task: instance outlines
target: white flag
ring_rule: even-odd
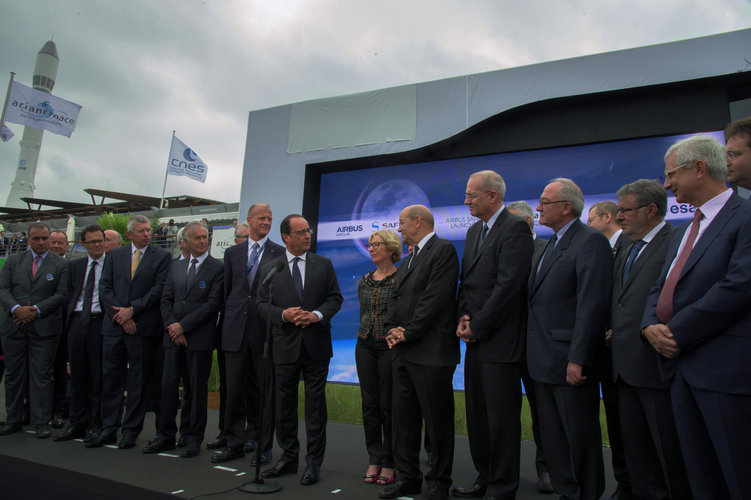
[[[168,174],[180,176],[187,176],[193,179],[201,182],[205,182],[207,170],[207,166],[205,164],[192,149],[189,148],[175,136],[173,136],[168,164]]]
[[[44,129],[53,133],[70,137],[76,126],[81,106],[48,93],[36,90],[14,81],[13,80],[6,113],[6,121],[23,125],[36,129]]]
[[[14,135],[12,131],[4,124],[2,125],[2,129],[0,132],[0,137],[4,143],[10,140]]]

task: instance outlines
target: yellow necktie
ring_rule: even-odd
[[[131,277],[132,279],[140,263],[142,251],[140,249],[136,249],[135,253],[132,259],[131,266]]]

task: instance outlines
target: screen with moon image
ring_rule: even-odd
[[[435,230],[438,236],[452,240],[461,259],[467,228],[476,221],[463,203],[467,179],[474,172],[487,169],[496,171],[504,178],[507,188],[505,202],[524,200],[535,210],[540,193],[551,178],[568,177],[580,186],[585,196],[585,207],[581,219],[586,223],[589,206],[600,201],[617,201],[615,193],[621,186],[641,178],[664,180],[664,152],[675,142],[690,135],[674,135],[568,147],[499,154],[327,173],[321,173],[318,224],[316,230],[317,252],[331,259],[335,267],[344,301],[341,310],[331,321],[334,355],[330,365],[329,380],[333,382],[358,383],[354,352],[359,321],[358,283],[361,277],[374,268],[366,248],[369,234],[378,229],[397,230],[399,212],[408,205],[422,204],[430,208],[435,218]],[[669,195],[667,220],[675,224],[691,218],[694,209],[688,205],[678,203]],[[463,347],[461,363],[454,374],[454,389],[463,390]],[[552,230],[535,222],[535,234],[546,239],[552,235]],[[709,133],[724,143],[722,132]]]

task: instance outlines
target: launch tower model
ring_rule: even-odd
[[[20,151],[15,178],[11,184],[11,189],[6,203],[6,207],[21,208],[26,208],[27,204],[20,199],[34,196],[34,181],[36,173],[38,158],[44,131],[31,128],[26,125],[20,145]],[[37,54],[33,76],[33,88],[50,94],[54,86],[59,62],[58,53],[54,42],[50,40],[46,42],[42,48]]]

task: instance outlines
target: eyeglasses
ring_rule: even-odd
[[[371,242],[367,244],[367,248],[369,249],[372,248],[377,249],[381,246],[386,244],[383,242]]]
[[[692,161],[680,164],[673,168],[664,172],[664,175],[667,180],[671,180],[676,172],[680,169],[685,168],[693,164],[695,162],[693,161]]]
[[[89,240],[82,242],[85,245],[94,245],[103,244],[105,240],[101,239],[97,239],[99,240]]]
[[[541,199],[539,200],[538,201],[539,205],[544,207],[545,206],[550,204],[561,203],[568,203],[569,201],[570,200],[565,200],[549,201]]]
[[[737,158],[743,154],[744,153],[739,151],[735,151],[727,150],[726,155],[727,159],[732,160],[736,159]]]
[[[291,231],[291,234],[294,234],[299,236],[312,235],[314,233],[313,229],[309,228],[305,229],[296,231]]]
[[[646,205],[641,205],[637,207],[631,208],[618,207],[616,213],[621,214],[625,215],[635,210],[637,210],[648,206],[651,204],[644,204]]]
[[[490,190],[486,190],[479,193],[465,193],[465,199],[469,199],[472,200],[479,196],[480,194],[484,194],[490,192]]]

